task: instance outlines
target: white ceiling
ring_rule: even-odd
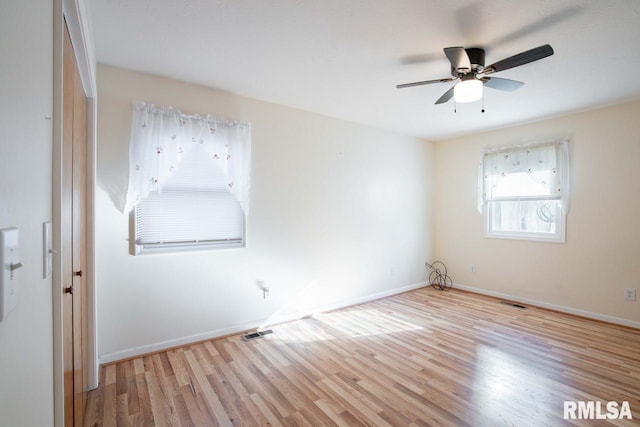
[[[640,0],[187,0],[90,0],[97,58],[100,62],[216,88],[236,94],[429,139],[440,139],[628,100],[640,98]],[[483,47],[487,50],[486,65],[548,42],[555,50],[554,56],[493,75],[527,82],[518,92],[505,92],[485,88],[485,114],[481,113],[481,102],[458,105],[458,113],[453,112],[453,101],[440,106],[433,103],[451,86],[451,82],[396,90],[395,84],[449,77],[449,66],[442,50],[446,46]]]

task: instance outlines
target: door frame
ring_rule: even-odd
[[[63,289],[62,264],[71,260],[62,259],[62,245],[60,237],[62,233],[62,150],[63,52],[65,19],[72,40],[83,87],[87,100],[87,192],[86,196],[87,244],[86,274],[87,338],[87,371],[88,389],[95,389],[98,385],[97,324],[96,311],[95,262],[95,198],[96,164],[97,98],[96,66],[90,19],[85,0],[53,0],[53,114],[52,118],[53,134],[53,177],[52,200],[53,256],[52,292],[53,316],[53,332],[54,427],[64,426],[63,309]]]

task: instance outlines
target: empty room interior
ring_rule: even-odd
[[[638,425],[640,421],[640,81],[640,4],[637,0],[273,1],[28,0],[2,3],[0,192],[0,426],[475,426]]]

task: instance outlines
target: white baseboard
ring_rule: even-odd
[[[640,329],[640,322],[601,314],[545,302],[498,292],[483,289],[455,283],[453,286],[454,288],[468,291],[475,293],[486,295],[539,307],[588,318]]]
[[[99,355],[99,364],[105,364],[131,358],[197,342],[256,329],[260,327],[264,327],[268,319],[261,320],[206,332],[178,338],[163,341],[123,350]],[[296,320],[316,314],[327,312],[368,302],[420,288],[427,285],[427,281],[377,293],[366,296],[353,299],[339,303],[315,308],[309,312],[303,313],[297,313],[289,317],[278,318],[278,323],[282,323]]]

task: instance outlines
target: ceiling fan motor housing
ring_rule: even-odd
[[[465,48],[471,67],[470,72],[480,73],[484,69],[485,61],[485,50],[481,48]],[[452,67],[451,72],[452,76],[457,77],[461,74],[459,70]],[[462,73],[465,74],[470,71]]]

